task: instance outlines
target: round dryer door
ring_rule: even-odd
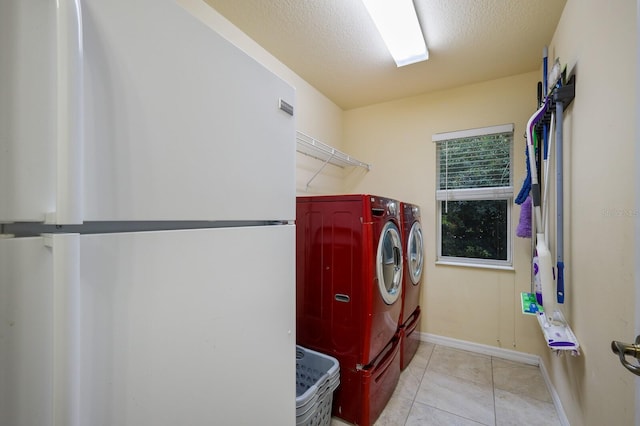
[[[389,305],[394,303],[400,297],[402,286],[402,273],[403,267],[402,244],[398,228],[393,222],[388,222],[384,227],[379,242],[377,252],[377,274],[379,290],[384,301]]]
[[[408,269],[411,280],[414,285],[418,285],[420,281],[423,269],[424,260],[423,243],[423,236],[421,226],[419,222],[415,222],[410,231],[407,246],[407,253]]]

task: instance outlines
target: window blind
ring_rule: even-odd
[[[502,193],[498,188],[511,189],[511,152],[512,132],[500,133],[467,137],[438,141],[438,161],[439,165],[438,182],[438,191],[449,191],[479,189],[490,189],[494,197]],[[463,191],[472,197],[473,191]]]
[[[511,134],[491,135],[440,142],[440,175],[438,189],[459,189],[503,187],[511,185]]]

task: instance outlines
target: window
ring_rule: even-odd
[[[436,195],[438,214],[438,261],[442,263],[453,263],[485,266],[510,267],[512,263],[511,258],[511,207],[513,196],[512,173],[511,165],[512,157],[513,124],[439,134],[432,136],[437,145],[437,184]]]

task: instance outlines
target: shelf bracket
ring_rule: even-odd
[[[320,174],[327,164],[329,164],[331,160],[334,156],[334,154],[333,154],[325,160],[322,165],[308,181],[307,180],[305,191],[307,191],[312,181]]]

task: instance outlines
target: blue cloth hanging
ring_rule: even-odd
[[[526,168],[527,172],[526,177],[523,183],[523,185],[516,198],[515,199],[515,204],[521,205],[527,198],[530,192],[531,188],[531,172],[529,162],[529,157],[528,150],[525,144]]]

